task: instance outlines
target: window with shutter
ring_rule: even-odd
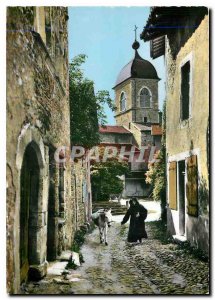
[[[169,167],[169,205],[170,209],[178,210],[177,209],[177,171],[177,162],[170,162]]]
[[[198,215],[198,174],[197,161],[197,157],[195,154],[187,159],[187,181],[186,186],[187,206],[187,212],[189,215],[197,217]]]

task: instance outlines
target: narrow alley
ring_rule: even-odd
[[[209,104],[210,88],[209,72],[210,62],[210,6],[133,6],[128,6],[88,6],[5,6],[6,60],[6,119],[2,119],[6,146],[4,150],[6,181],[2,180],[6,206],[6,236],[6,285],[1,290],[10,295],[210,295],[210,215],[211,211],[210,194],[210,108]],[[142,240],[142,243],[128,243]]]
[[[24,293],[31,294],[104,294],[140,294],[144,295],[151,294],[208,294],[208,263],[197,259],[179,249],[178,245],[170,243],[166,244],[162,244],[160,240],[155,238],[156,230],[156,222],[147,222],[146,227],[149,238],[141,244],[133,245],[126,243],[128,224],[121,226],[120,222],[114,222],[108,232],[108,246],[99,243],[99,233],[97,228],[91,233],[86,235],[86,239],[81,251],[85,262],[76,270],[63,271],[64,275],[58,276],[49,275],[39,282],[30,282],[26,287]]]

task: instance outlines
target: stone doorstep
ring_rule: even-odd
[[[72,260],[73,260],[74,264],[78,266],[82,265],[80,263],[79,254],[75,252],[71,251],[67,250],[69,251],[65,251],[58,257],[58,261],[55,262],[49,266],[47,271],[47,275],[50,275],[61,276],[63,272],[65,272],[66,267],[69,261]]]
[[[62,261],[67,261],[71,260],[72,256],[72,251],[68,250],[67,251],[63,251],[60,256],[57,257],[57,260]]]
[[[68,261],[64,262],[56,262],[49,267],[48,266],[47,275],[55,275],[59,276],[62,275],[62,274],[64,271],[68,263]]]
[[[72,259],[75,264],[75,265],[80,266],[81,266],[79,256],[79,254],[75,252],[72,252]]]
[[[182,243],[187,241],[187,238],[185,236],[177,235],[173,235],[173,239],[177,242]]]

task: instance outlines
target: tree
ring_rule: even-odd
[[[86,55],[81,54],[75,57],[70,64],[69,69],[69,81],[70,103],[70,113],[71,135],[71,144],[85,147],[85,148],[90,149],[94,146],[99,144],[100,140],[99,135],[99,124],[104,126],[107,122],[107,118],[103,108],[106,103],[113,112],[115,107],[108,91],[104,90],[98,91],[95,95],[93,81],[85,78],[83,71],[81,68],[86,59]],[[128,164],[125,162],[119,162],[115,159],[102,163],[94,163],[92,166],[92,170],[91,177],[93,197],[97,196],[99,200],[108,200],[111,193],[112,194],[117,194],[121,192],[123,188],[123,182],[117,177],[126,173],[128,169]]]
[[[83,69],[82,71],[81,66],[85,61],[87,56],[83,54],[80,54],[73,59],[69,66],[69,82],[70,104],[70,114],[71,136],[71,144],[85,147],[89,149],[93,146],[99,144],[99,124],[103,125],[107,122],[106,117],[104,110],[104,104],[107,103],[109,107],[113,110],[115,109],[113,102],[109,95],[109,92],[105,90],[99,91],[95,94],[94,89],[94,82],[84,77]]]
[[[146,173],[146,182],[152,185],[153,189],[153,199],[156,201],[160,201],[161,207],[161,219],[166,222],[166,102],[165,100],[163,107],[163,116],[162,129],[163,133],[162,138],[161,148],[156,157],[158,161],[149,165],[149,169]]]
[[[94,201],[104,201],[109,200],[111,194],[120,194],[123,190],[123,183],[121,179],[117,176],[121,176],[129,172],[129,167],[127,162],[119,162],[116,157],[115,159],[107,160],[106,162],[102,162],[96,163],[92,165],[91,177],[92,193]]]

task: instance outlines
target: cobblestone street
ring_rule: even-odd
[[[135,294],[204,294],[208,293],[208,263],[199,260],[179,249],[178,245],[170,243],[168,244],[162,244],[159,240],[155,238],[155,229],[154,222],[147,223],[146,227],[149,238],[139,245],[133,245],[127,244],[126,240],[128,228],[127,224],[122,226],[115,221],[109,229],[108,236],[108,246],[99,243],[99,235],[97,227],[92,233],[86,235],[86,240],[81,250],[85,261],[77,270],[69,270],[69,274],[54,277],[49,275],[38,283],[29,282],[25,289],[25,293],[32,294]]]

